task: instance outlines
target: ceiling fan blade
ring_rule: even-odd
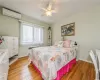
[[[49,16],[45,13],[44,12],[41,16],[46,17],[44,16]]]
[[[43,9],[41,10],[48,11],[48,10],[44,8],[40,8]]]
[[[49,10],[53,9],[52,8],[52,4],[50,2],[47,8]]]
[[[42,16],[47,16],[45,12],[40,15]]]

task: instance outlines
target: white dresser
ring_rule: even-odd
[[[0,80],[7,80],[8,73],[9,67],[9,61],[8,50],[2,49],[0,49]]]
[[[2,43],[5,43],[1,45],[3,45],[5,49],[8,49],[9,57],[10,58],[14,56],[14,55],[18,55],[18,37],[14,37],[6,36],[1,36],[4,38],[4,42]]]

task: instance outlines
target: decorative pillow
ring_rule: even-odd
[[[58,47],[63,47],[63,41],[59,41],[58,43]]]
[[[63,47],[63,41],[58,41],[60,42],[57,42],[53,45],[59,47]]]
[[[71,40],[66,40],[65,42],[64,40],[63,47],[68,48],[70,47]]]
[[[71,39],[70,46],[70,47],[74,47],[75,45],[75,41],[72,41]]]

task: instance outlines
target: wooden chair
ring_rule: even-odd
[[[99,70],[96,57],[92,50],[89,52],[89,53],[93,62],[95,69],[96,75],[96,79],[94,80],[99,80]]]

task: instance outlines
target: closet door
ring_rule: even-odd
[[[18,53],[18,37],[13,37],[13,51],[14,55],[17,55]]]

